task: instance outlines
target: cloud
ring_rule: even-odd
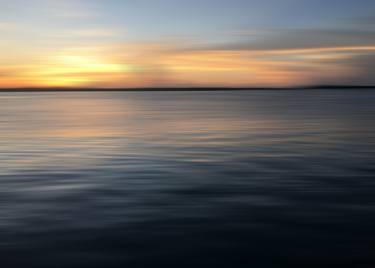
[[[327,83],[331,84],[356,83],[375,83],[372,73],[374,68],[375,47],[342,47],[320,48],[266,49],[244,50],[208,48],[198,49],[193,42],[148,42],[106,45],[93,45],[70,48],[45,54],[38,61],[28,65],[18,72],[18,76],[34,85],[55,86],[87,86],[110,87],[189,86],[271,86],[275,87],[317,84]]]
[[[120,35],[120,33],[119,32],[113,29],[103,28],[88,28],[86,29],[81,29],[73,30],[66,32],[66,35],[70,37],[77,37],[90,38],[94,38],[103,37],[101,38],[116,37]]]
[[[0,32],[10,32],[21,29],[22,28],[21,25],[17,24],[18,23],[8,22],[0,22]]]
[[[372,54],[368,54],[356,55],[355,57],[345,60],[341,61],[340,64],[352,66],[353,70],[353,75],[348,77],[343,77],[338,81],[331,81],[332,83],[337,82],[347,83],[359,85],[375,85],[375,52]]]
[[[157,69],[162,69],[165,80],[177,85],[189,83],[205,85],[242,86],[256,86],[260,85],[269,86],[283,86],[328,83],[336,84],[349,83],[375,83],[374,66],[373,62],[375,55],[375,43],[374,32],[370,31],[355,30],[289,29],[281,32],[277,30],[269,31],[265,39],[246,42],[241,41],[218,45],[202,46],[192,41],[188,43],[166,43],[157,45],[137,44],[134,48],[124,47],[123,50],[129,52],[133,57],[124,58],[124,62],[132,62],[151,72]],[[154,63],[158,64],[156,68]]]
[[[263,30],[263,35],[258,34],[258,38],[254,40],[251,38],[222,45],[217,46],[216,49],[225,50],[275,50],[298,49],[330,48],[337,47],[368,46],[375,46],[375,31],[371,30],[332,29],[270,29],[266,30]]]
[[[367,26],[374,26],[375,24],[375,16],[370,16],[371,15],[367,16],[362,16],[347,18],[344,20],[348,23],[353,24],[353,26],[362,26],[360,27]]]

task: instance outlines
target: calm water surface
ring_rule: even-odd
[[[2,268],[17,267],[300,267],[375,267],[375,91],[358,90],[334,91],[308,91],[190,92],[0,93],[0,264]]]

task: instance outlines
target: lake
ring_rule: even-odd
[[[281,267],[375,267],[375,90],[349,90],[322,90],[211,92],[94,92],[0,93],[0,267]]]

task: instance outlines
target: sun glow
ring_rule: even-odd
[[[49,58],[46,62],[35,67],[27,74],[35,83],[44,86],[72,87],[77,86],[84,86],[95,82],[99,83],[103,81],[119,79],[124,73],[131,71],[131,67],[125,64],[115,63],[97,56],[85,55],[76,55],[68,54],[66,55],[60,55]]]

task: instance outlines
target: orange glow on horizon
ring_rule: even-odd
[[[58,52],[48,52],[37,60],[35,58],[25,59],[26,64],[19,63],[9,64],[4,63],[0,71],[0,87],[104,87],[186,86],[289,86],[312,83],[322,78],[345,76],[356,74],[356,69],[340,64],[340,60],[350,58],[357,53],[375,52],[375,46],[364,46],[321,48],[265,50],[179,50],[178,45],[152,44],[143,43],[135,45],[107,46],[83,48],[73,48],[62,50]]]

